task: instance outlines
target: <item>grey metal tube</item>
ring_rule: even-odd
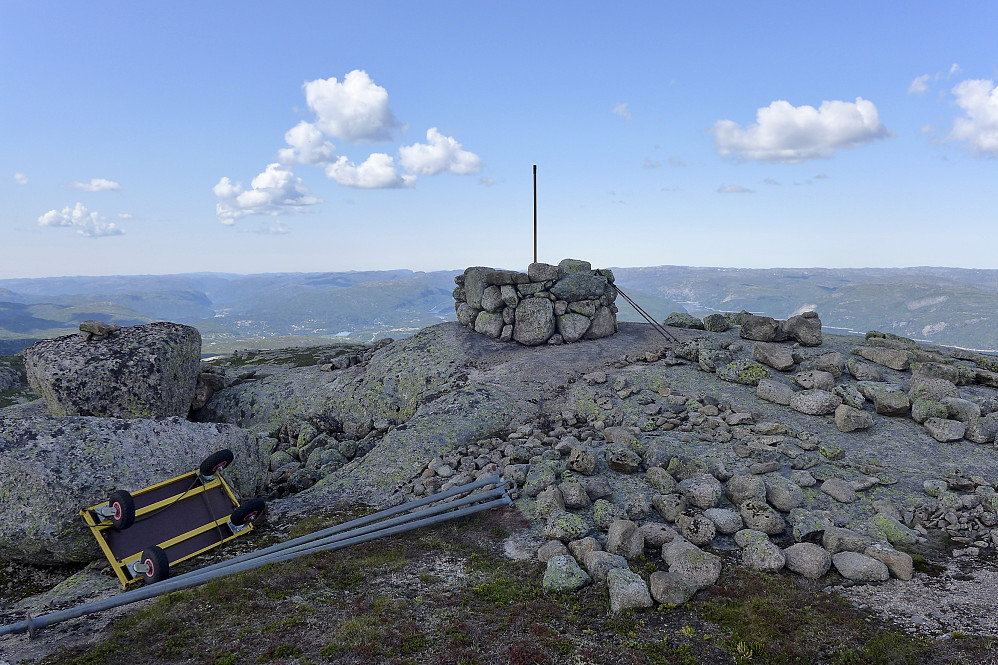
[[[465,507],[452,512],[403,523],[396,526],[297,552],[280,552],[230,565],[208,572],[201,571],[188,577],[169,579],[106,599],[36,617],[32,617],[20,622],[0,627],[0,635],[35,631],[53,624],[172,592],[196,586],[219,577],[255,569],[270,563],[277,563],[294,559],[306,553],[338,550],[385,536],[392,535],[439,523],[512,503],[512,499],[507,494],[498,499]]]
[[[193,571],[180,575],[172,579],[182,579],[189,575],[208,572],[280,551],[286,550],[336,534],[340,534],[384,519],[400,513],[405,513],[417,508],[475,490],[490,484],[500,485],[506,482],[497,473],[480,480],[391,508],[387,509],[284,542],[280,543]],[[449,504],[462,505],[469,502],[461,500]],[[406,515],[406,520],[417,514],[421,514],[426,511]]]

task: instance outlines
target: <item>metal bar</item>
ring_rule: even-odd
[[[418,520],[314,548],[302,552],[280,553],[273,556],[260,557],[221,569],[185,578],[170,579],[121,594],[114,597],[37,617],[32,617],[20,622],[0,627],[0,635],[36,631],[53,624],[172,592],[199,585],[219,577],[255,569],[270,563],[278,563],[294,559],[306,553],[338,550],[385,536],[392,535],[455,519],[493,508],[511,504],[513,500],[505,494],[502,498],[470,506],[448,513]]]
[[[535,163],[533,166],[533,262],[537,263],[538,259],[537,248],[537,166]]]
[[[613,287],[645,320],[652,325],[655,330],[671,341],[678,342],[678,339],[669,333],[642,308],[619,288],[615,283]]]
[[[388,509],[381,511],[337,525],[253,552],[238,556],[230,560],[213,564],[198,570],[186,573],[173,579],[179,579],[186,576],[211,571],[244,561],[268,555],[327,537],[335,534],[353,530],[420,507],[445,499],[472,491],[491,484],[500,484],[501,478],[497,473],[480,480]]]

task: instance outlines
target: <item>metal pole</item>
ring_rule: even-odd
[[[538,263],[537,246],[537,166],[535,163],[533,166],[533,262]]]
[[[262,556],[266,556],[276,552],[292,548],[336,534],[354,530],[358,528],[398,514],[407,512],[420,507],[466,493],[491,484],[499,484],[502,479],[497,473],[477,481],[406,503],[337,525],[256,551],[252,552],[175,577],[174,580],[188,576],[207,572]],[[405,519],[425,513],[420,511],[409,515]],[[468,502],[463,500],[455,505],[462,505]]]
[[[26,620],[5,626],[0,626],[0,635],[35,631],[56,623],[112,608],[199,585],[219,577],[255,569],[270,563],[277,563],[294,559],[304,554],[322,551],[333,551],[370,541],[383,536],[392,535],[439,523],[512,503],[512,499],[507,494],[499,499],[466,507],[451,513],[426,518],[370,533],[299,552],[283,553],[257,558],[220,569],[183,578],[169,579],[106,599],[37,617],[30,617]]]

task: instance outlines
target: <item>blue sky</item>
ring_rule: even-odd
[[[687,265],[746,267],[839,267],[935,265],[997,269],[995,196],[998,186],[998,52],[995,48],[996,3],[608,3],[514,2],[50,3],[0,3],[0,277],[194,272],[263,272],[409,268],[427,270],[483,265],[523,268],[531,261],[531,164],[538,164],[541,261],[573,256],[604,266]]]

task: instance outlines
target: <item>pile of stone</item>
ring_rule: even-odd
[[[801,349],[787,349],[772,343],[755,343],[753,359],[780,372],[794,372],[790,384],[767,378],[759,381],[756,396],[813,415],[834,414],[836,426],[844,433],[873,426],[874,414],[893,417],[910,417],[922,425],[932,437],[941,442],[957,441],[963,438],[976,443],[993,443],[998,433],[998,398],[977,396],[964,400],[958,386],[971,384],[998,388],[998,373],[987,369],[997,362],[994,358],[957,349],[927,349],[910,340],[888,338],[875,332],[869,333],[866,344],[853,349],[847,362],[838,352],[812,356]]]
[[[741,565],[764,571],[788,570],[817,579],[833,568],[849,582],[862,583],[912,577],[912,558],[893,546],[917,542],[919,535],[898,521],[897,510],[885,502],[874,503],[879,512],[853,531],[827,511],[804,507],[804,488],[813,486],[836,502],[853,503],[859,493],[891,479],[867,476],[829,471],[824,462],[835,459],[846,470],[842,452],[823,445],[807,432],[795,432],[781,423],[757,422],[753,414],[703,394],[688,394],[664,388],[654,394],[597,372],[582,378],[594,387],[610,382],[619,400],[638,399],[654,428],[683,438],[729,443],[734,462],[676,455],[674,442],[649,438],[647,428],[617,426],[613,408],[608,403],[602,415],[564,412],[560,421],[539,426],[525,425],[504,436],[480,440],[434,460],[403,490],[410,496],[428,495],[499,471],[521,487],[520,510],[542,522],[547,542],[537,553],[548,566],[543,585],[552,590],[576,589],[594,581],[608,586],[612,611],[661,604],[676,605],[686,601],[698,590],[715,583],[722,569],[722,557],[705,549],[734,550]],[[631,571],[628,565],[636,560],[664,562],[648,581]]]
[[[453,294],[458,322],[480,333],[502,341],[514,341],[528,346],[569,343],[585,339],[596,339],[612,335],[617,331],[614,277],[609,269],[593,270],[589,262],[565,258],[557,266],[544,263],[531,263],[526,273],[485,267],[470,267],[461,275],[455,277],[456,287]]]
[[[271,498],[279,498],[306,490],[322,478],[338,470],[353,461],[358,461],[371,451],[392,425],[387,421],[376,421],[370,420],[341,422],[335,418],[320,414],[314,414],[304,418],[291,418],[280,426],[276,441],[272,438],[269,466],[268,486]]]
[[[964,549],[953,554],[978,555],[982,549],[998,548],[998,495],[993,484],[982,477],[974,475],[967,477],[958,469],[953,469],[945,477],[926,480],[923,484],[923,491],[933,499],[904,513],[904,519],[917,533],[928,534],[932,529],[944,532],[953,542],[964,545]]]

